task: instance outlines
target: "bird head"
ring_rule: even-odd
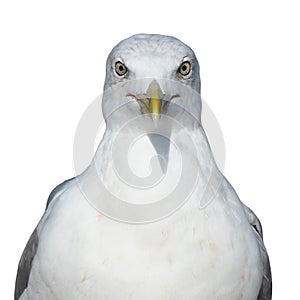
[[[132,140],[133,145],[138,137],[146,136],[154,148],[159,158],[161,168],[164,174],[169,160],[170,145],[172,133],[186,131],[200,126],[201,107],[199,65],[195,55],[192,49],[176,38],[168,36],[143,34],[138,34],[122,41],[114,47],[107,59],[106,76],[102,101],[103,114],[106,121],[107,131],[114,132],[119,136],[123,136],[125,140]],[[140,155],[145,156],[144,151]]]
[[[109,126],[113,126],[114,122],[110,123],[108,119],[113,117],[112,112],[126,104],[127,111],[123,108],[121,116],[117,114],[118,120],[126,115],[126,118],[134,117],[143,114],[147,114],[152,120],[154,125],[157,126],[162,115],[169,115],[173,104],[173,115],[175,105],[183,110],[191,112],[199,119],[201,111],[199,65],[195,55],[192,49],[176,38],[168,36],[143,34],[138,34],[122,41],[114,47],[107,59],[106,72],[106,78],[104,86],[103,109],[104,115]],[[187,97],[193,93],[200,97]],[[194,102],[193,100],[186,98],[194,98]]]

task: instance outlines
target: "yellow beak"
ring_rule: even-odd
[[[149,111],[151,114],[153,122],[154,120],[154,122],[156,126],[159,119],[160,119],[161,111],[161,95],[162,93],[160,87],[156,81],[152,81],[148,88],[149,98]]]

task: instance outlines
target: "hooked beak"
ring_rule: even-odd
[[[140,103],[142,113],[146,113],[150,114],[156,128],[162,113],[166,113],[167,108],[169,104],[172,99],[179,96],[178,94],[168,95],[164,94],[160,86],[156,80],[153,80],[149,85],[146,92],[147,93],[135,95],[127,92],[126,96],[132,97]]]

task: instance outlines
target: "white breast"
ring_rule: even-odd
[[[239,205],[225,209],[219,197],[204,209],[195,209],[193,198],[174,214],[166,219],[151,224],[133,225],[115,222],[100,214],[87,203],[75,188],[68,191],[52,204],[40,223],[39,230],[40,239],[29,282],[28,288],[21,299],[59,299],[192,299],[256,299],[262,274],[260,258],[255,238],[242,213],[236,215]]]

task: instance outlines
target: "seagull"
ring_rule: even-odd
[[[175,37],[152,34],[138,34],[123,40],[114,47],[107,59],[106,76],[102,101],[102,109],[106,124],[106,130],[90,165],[80,174],[58,185],[49,196],[44,214],[31,236],[20,259],[17,273],[14,299],[29,300],[114,299],[189,299],[221,300],[247,299],[271,300],[271,271],[267,252],[263,242],[262,228],[259,220],[252,210],[241,202],[232,186],[217,167],[201,122],[201,88],[198,61],[192,49]]]

